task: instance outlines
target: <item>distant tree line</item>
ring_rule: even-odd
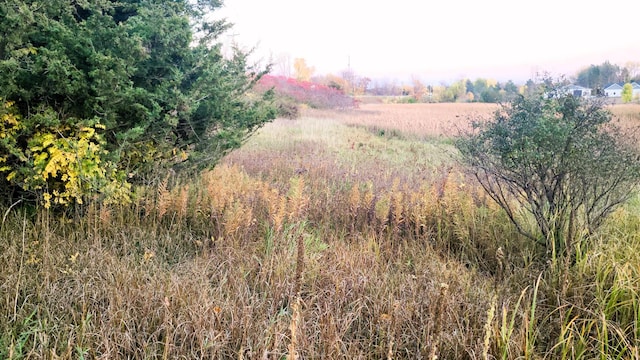
[[[608,85],[615,83],[625,83],[635,81],[640,81],[640,62],[629,62],[622,66],[605,61],[605,62],[599,65],[592,65],[578,72],[576,76],[575,83],[578,85],[593,89],[598,93],[603,91]]]
[[[512,80],[502,83],[492,79],[478,78],[472,81],[471,79],[462,79],[450,84],[443,84],[437,85],[425,84],[417,78],[413,78],[410,84],[399,84],[395,81],[376,81],[372,82],[372,86],[367,89],[367,94],[378,96],[388,96],[403,97],[398,101],[413,102],[474,102],[497,103],[510,100],[517,94],[525,89],[524,87],[516,85]]]
[[[294,61],[294,78],[300,81],[308,81],[343,91],[346,95],[357,96],[363,95],[395,97],[397,102],[468,102],[499,103],[511,101],[517,94],[528,95],[532,94],[545,81],[536,81],[530,78],[525,84],[516,84],[512,79],[502,83],[492,79],[481,78],[472,79],[461,79],[449,84],[442,83],[438,85],[424,83],[417,77],[413,76],[409,82],[403,82],[396,80],[375,80],[365,77],[359,76],[350,68],[337,75],[331,74],[320,76],[314,74],[314,68],[307,65],[304,59],[299,58]],[[599,65],[591,65],[579,71],[575,76],[565,78],[565,85],[571,83],[586,87],[594,90],[594,94],[604,95],[604,88],[614,83],[626,84],[635,81],[640,83],[640,62],[628,62],[622,66],[606,61]],[[288,61],[285,67],[289,68]]]
[[[466,87],[467,95],[470,101],[490,103],[494,103],[511,100],[518,92],[520,88],[511,80],[509,80],[504,84],[480,78],[472,82],[467,79],[465,83]]]

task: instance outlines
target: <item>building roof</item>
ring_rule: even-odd
[[[624,84],[614,83],[613,83],[604,88],[604,90],[619,90],[623,89]],[[633,89],[636,90],[640,90],[640,83],[639,85],[636,81],[630,83]]]
[[[581,90],[586,91],[584,90],[592,91],[590,90],[592,89],[581,86],[573,84],[563,87],[563,88],[569,90]]]

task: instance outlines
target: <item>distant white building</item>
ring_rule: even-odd
[[[584,87],[577,85],[568,85],[561,88],[560,91],[563,95],[572,95],[575,97],[590,97],[592,94],[592,89]]]
[[[632,95],[634,99],[636,98],[640,98],[640,84],[636,83],[637,82],[633,82],[631,83],[633,91],[633,95]]]
[[[584,87],[578,85],[570,84],[572,85],[567,85],[544,94],[548,98],[562,97],[563,96],[571,95],[575,97],[583,97],[587,98],[592,96],[592,89]]]
[[[622,91],[622,85],[615,83],[610,85],[604,89],[605,96],[610,97],[621,97]]]
[[[624,84],[622,84],[614,83],[604,89],[605,96],[610,97],[621,97]],[[640,84],[636,83],[637,82],[633,82],[631,83],[632,89],[632,96],[633,98],[640,97]]]

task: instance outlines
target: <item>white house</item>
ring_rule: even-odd
[[[569,85],[565,86],[560,89],[560,93],[564,94],[565,95],[572,95],[575,97],[590,97],[592,94],[592,90],[589,88],[584,87],[577,85]]]
[[[552,91],[545,93],[546,98],[552,98],[562,96],[571,95],[575,97],[592,97],[592,89],[573,84],[571,85],[567,85]]]
[[[621,97],[624,84],[623,85],[616,83],[614,83],[604,89],[605,95],[605,96],[610,97]],[[632,87],[632,96],[633,98],[640,97],[640,84],[636,83],[637,82],[633,82],[631,83]]]
[[[605,96],[610,97],[621,97],[622,90],[622,86],[620,84],[614,83],[604,89]]]
[[[635,100],[635,98],[640,98],[640,84],[636,83],[637,82],[633,82],[631,83],[633,91],[632,96]]]

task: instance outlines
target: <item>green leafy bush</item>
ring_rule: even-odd
[[[521,233],[545,246],[549,253],[558,254],[571,253],[576,240],[582,239],[595,231],[612,211],[632,194],[638,183],[640,164],[637,147],[631,137],[613,124],[611,114],[599,100],[587,100],[563,94],[549,82],[543,90],[530,96],[517,96],[506,106],[497,112],[491,121],[474,123],[474,131],[461,138],[457,143],[464,162],[487,192],[505,211]],[[520,209],[525,209],[533,218],[535,226],[531,227],[526,217],[520,216]]]
[[[0,164],[3,176],[0,191],[9,197],[32,194],[63,204],[82,201],[83,197],[98,194],[125,202],[129,182],[141,181],[167,169],[195,169],[212,166],[227,152],[240,146],[247,136],[276,115],[271,92],[258,94],[251,90],[265,71],[247,63],[247,54],[237,50],[225,57],[215,40],[230,26],[223,21],[209,21],[204,16],[222,5],[217,1],[96,1],[88,2],[9,0],[0,5],[0,102],[2,109]]]
[[[82,204],[86,195],[99,193],[106,202],[125,202],[129,200],[130,185],[125,181],[124,173],[116,168],[115,164],[108,160],[108,152],[104,149],[105,143],[98,131],[104,130],[104,126],[94,121],[80,121],[72,118],[64,123],[57,120],[55,112],[51,110],[31,116],[25,121],[13,111],[13,103],[5,102],[0,110],[0,150],[3,154],[0,158],[0,173],[3,177],[2,189],[17,187],[24,191],[41,193],[46,209],[52,204],[65,205],[72,203]],[[27,139],[26,146],[18,144]]]

